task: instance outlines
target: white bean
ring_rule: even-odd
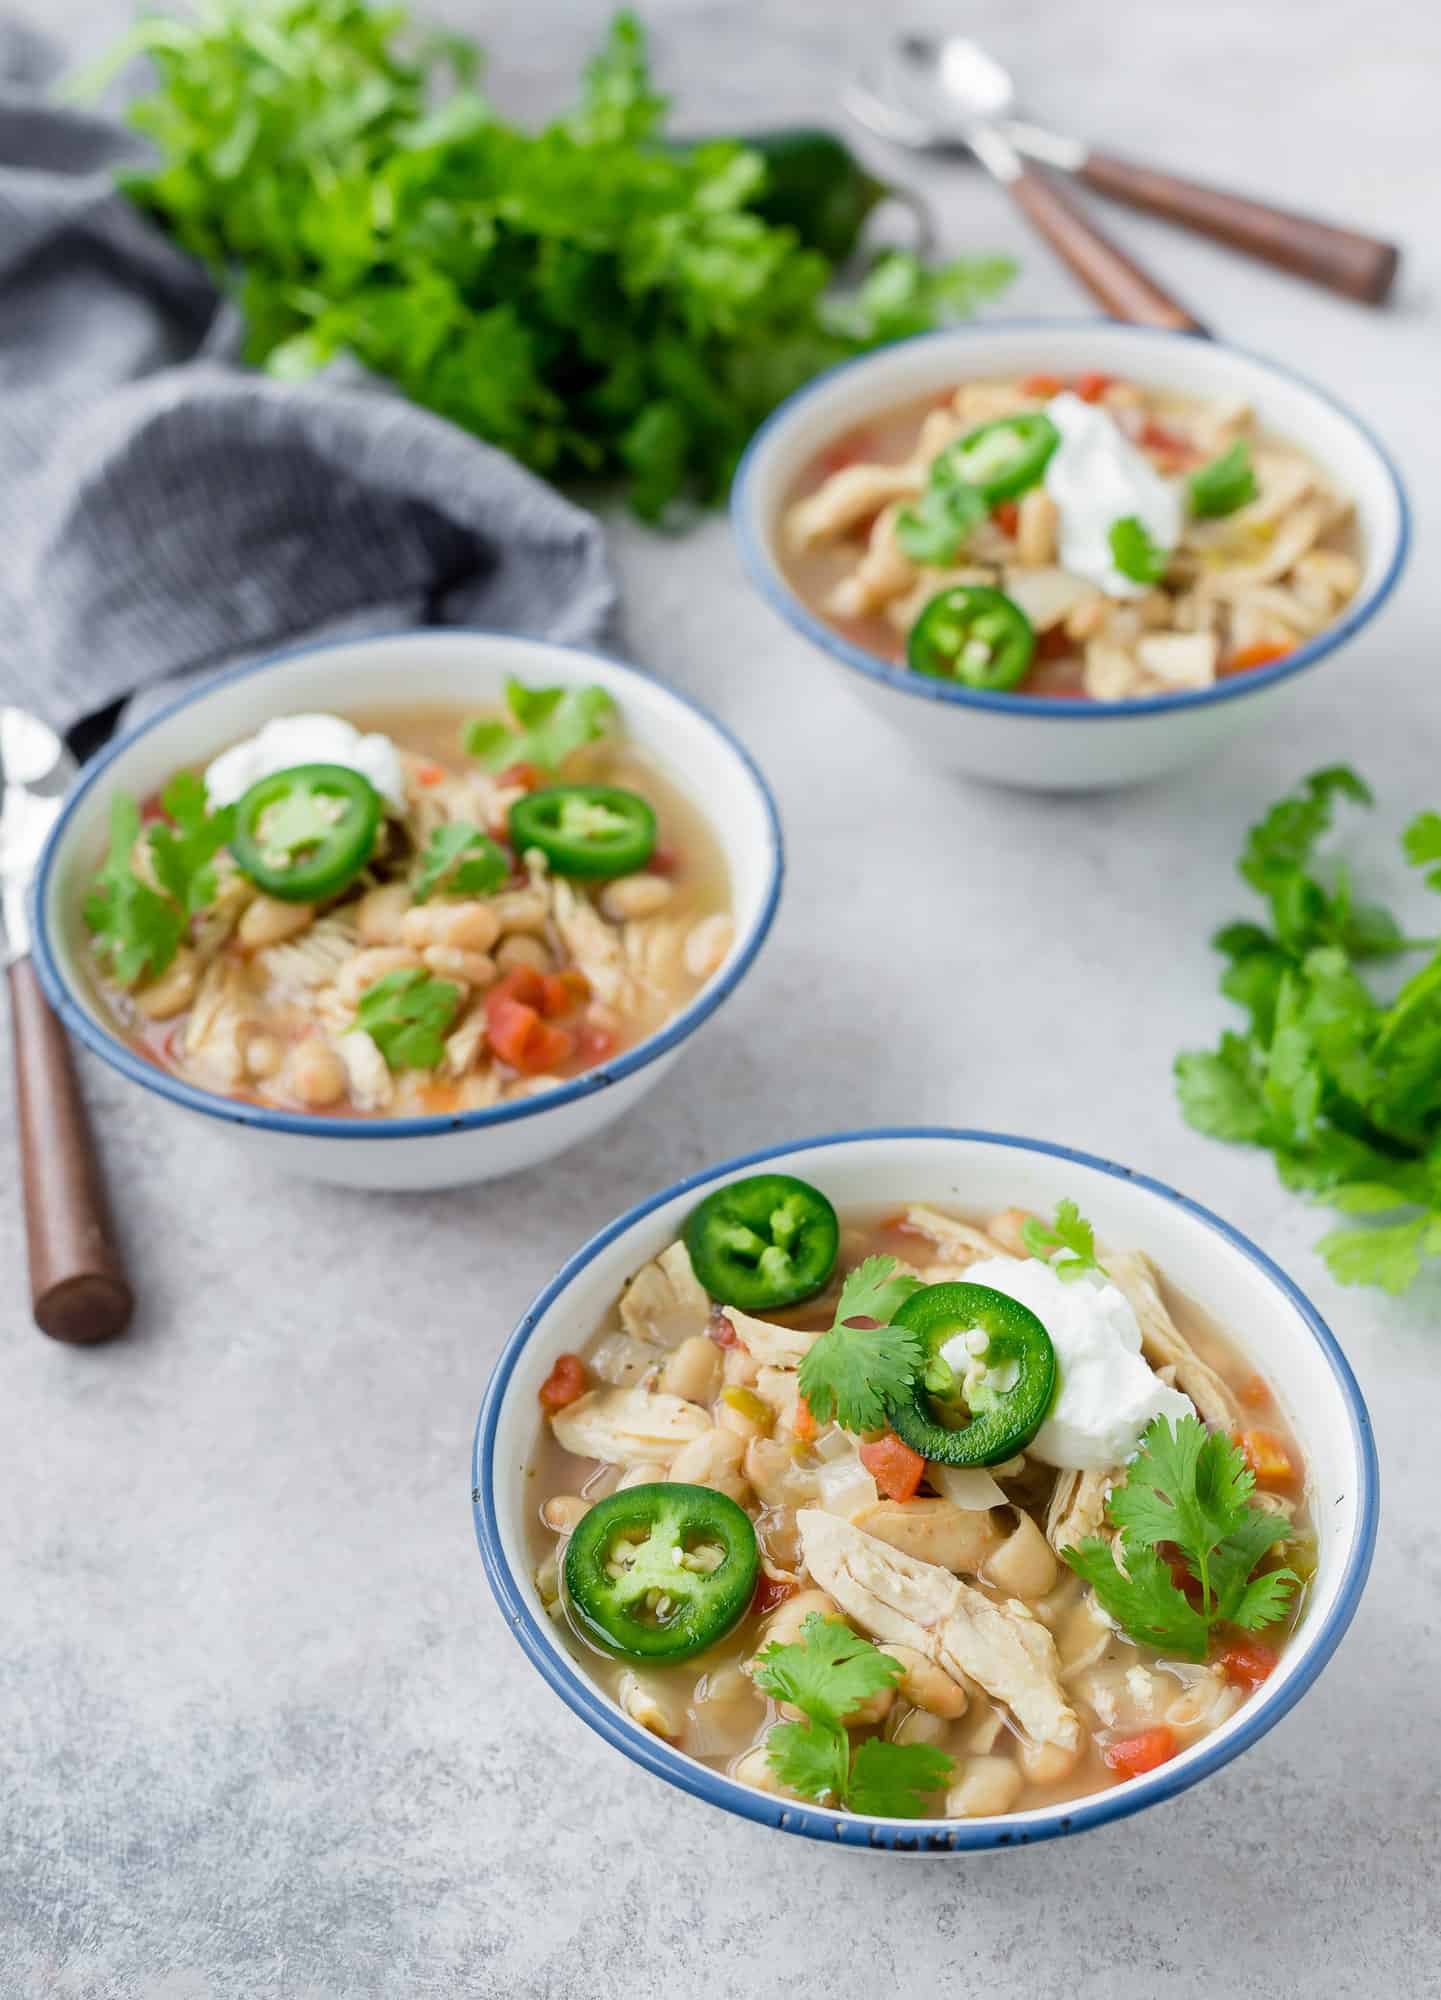
[[[533,935],[514,933],[503,938],[495,953],[495,961],[501,972],[508,972],[524,966],[541,973],[549,972],[553,966],[552,955],[542,939]]]
[[[602,891],[599,899],[602,912],[614,922],[641,920],[656,914],[670,902],[673,892],[671,883],[661,876],[639,873],[610,882]]]
[[[1007,1595],[1025,1600],[1041,1599],[1054,1587],[1057,1576],[1057,1561],[1038,1526],[1029,1514],[1019,1510],[1015,1528],[997,1550],[986,1559],[983,1572],[987,1580]]]
[[[1021,1771],[1009,1757],[985,1755],[965,1758],[957,1767],[961,1776],[949,1788],[946,1799],[946,1817],[976,1817],[1002,1814],[1010,1811],[1020,1797],[1024,1782]]]
[[[546,1527],[559,1534],[570,1534],[589,1510],[590,1502],[578,1495],[563,1494],[553,1496],[544,1503],[541,1509],[542,1519]]]
[[[258,950],[292,939],[309,927],[315,916],[314,904],[291,902],[262,895],[251,901],[240,918],[237,928],[237,938],[241,945],[251,950]]]
[[[307,1037],[292,1053],[290,1064],[290,1080],[296,1095],[308,1106],[315,1108],[333,1104],[345,1096],[347,1085],[346,1072],[339,1056],[322,1035]]]
[[[445,945],[432,945],[425,948],[421,955],[426,968],[443,979],[454,980],[473,988],[482,988],[494,983],[496,976],[496,962],[486,954]]]
[[[169,966],[159,976],[137,990],[134,997],[137,1009],[148,1019],[158,1021],[170,1019],[182,1012],[193,1000],[198,986],[199,970],[196,954],[187,946],[181,946]]]
[[[718,969],[729,951],[734,937],[734,926],[731,918],[722,912],[701,918],[691,929],[684,945],[683,960],[687,974],[698,980],[707,978]]]
[[[708,1404],[715,1394],[720,1379],[722,1363],[720,1350],[706,1335],[694,1335],[687,1338],[669,1354],[661,1370],[658,1385],[663,1392],[679,1396],[691,1402]]]
[[[371,889],[361,897],[356,907],[357,929],[362,942],[368,945],[396,944],[401,941],[403,920],[410,906],[410,889],[405,883],[393,883]]]

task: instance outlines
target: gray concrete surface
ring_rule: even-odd
[[[1331,383],[1397,446],[1418,505],[1418,556],[1386,620],[1311,684],[1282,729],[1171,785],[1123,797],[1049,802],[944,784],[896,756],[834,680],[748,596],[722,520],[675,544],[616,522],[634,654],[716,708],[751,744],[780,792],[792,849],[788,897],[771,946],[749,984],[640,1113],[596,1151],[498,1188],[396,1203],[276,1183],[90,1064],[85,1071],[144,1305],[133,1337],[103,1353],[58,1350],[27,1324],[17,1197],[0,1201],[0,1603],[0,1992],[30,2000],[452,2000],[452,1996],[677,2000],[937,1993],[1015,2000],[1117,2000],[1226,1993],[1428,1996],[1441,1988],[1437,1518],[1441,1284],[1428,1279],[1402,1304],[1334,1289],[1309,1248],[1324,1220],[1278,1189],[1268,1164],[1189,1134],[1171,1103],[1169,1060],[1219,1026],[1207,929],[1240,905],[1231,863],[1241,826],[1300,772],[1350,753],[1379,786],[1367,874],[1413,808],[1438,802],[1435,109],[1441,17],[1423,4],[976,4],[963,13],[1025,66],[1036,106],[1130,147],[1396,231],[1410,258],[1396,309],[1374,317],[1129,218],[1117,227],[1225,332]],[[1239,1764],[1167,1808],[1067,1844],[948,1864],[828,1851],[731,1822],[662,1788],[591,1737],[532,1676],[489,1602],[466,1505],[469,1437],[485,1374],[509,1325],[563,1257],[622,1206],[706,1160],[818,1128],[915,1119],[977,1123],[1070,1140],[1162,1174],[1250,1229],[1311,1291],[1352,1354],[1378,1423],[1387,1508],[1372,1584],[1349,1640],[1303,1706]],[[825,111],[863,9],[674,0],[652,7],[662,60],[697,123]],[[497,89],[522,103],[553,101],[605,8],[540,0],[522,12],[448,10],[495,46]],[[952,241],[1024,255],[1016,311],[1075,313],[1083,301],[987,186],[958,170],[930,181]],[[104,0],[52,0],[47,18],[81,46],[123,16]],[[13,1135],[0,1117],[0,1186],[14,1187]]]

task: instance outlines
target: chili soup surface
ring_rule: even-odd
[[[884,660],[976,686],[1105,702],[1192,690],[1281,659],[1335,622],[1360,588],[1361,568],[1351,504],[1307,451],[1263,429],[1244,402],[1186,395],[1116,377],[976,379],[943,396],[914,399],[859,424],[816,453],[791,490],[777,536],[783,572],[798,598],[842,637]],[[966,495],[973,518],[950,519],[945,490],[967,468],[980,483]],[[1038,452],[1025,433],[1049,412],[1061,423],[1060,449]],[[939,652],[927,642],[926,613],[948,640]],[[1112,533],[1133,573],[1117,570]],[[906,526],[921,514],[922,541]]]
[[[1106,1511],[1122,1465],[1061,1471],[1034,1455],[1046,1435],[999,1463],[965,1469],[921,1460],[897,1488],[898,1439],[816,1422],[799,1391],[798,1368],[835,1315],[841,1280],[877,1256],[921,1281],[920,1299],[951,1296],[973,1271],[1021,1270],[1023,1213],[1010,1209],[981,1222],[915,1203],[900,1210],[844,1212],[833,1278],[802,1306],[754,1314],[717,1303],[697,1278],[690,1231],[634,1276],[588,1344],[559,1362],[541,1393],[543,1416],[531,1465],[530,1547],[537,1593],[574,1658],[632,1720],[706,1765],[771,1794],[844,1802],[786,1786],[767,1753],[771,1731],[799,1714],[755,1685],[765,1649],[813,1642],[817,1619],[840,1622],[904,1671],[847,1722],[851,1753],[870,1741],[931,1747],[950,1765],[924,1816],[977,1819],[1092,1796],[1160,1764],[1221,1726],[1272,1671],[1299,1618],[1314,1557],[1304,1461],[1272,1391],[1234,1342],[1137,1252],[1103,1253],[1108,1282],[1134,1316],[1158,1406],[1193,1408],[1208,1432],[1237,1439],[1256,1477],[1252,1508],[1273,1518],[1277,1544],[1260,1568],[1287,1562],[1295,1590],[1283,1616],[1260,1635],[1218,1627],[1202,1659],[1182,1657],[1127,1634],[1061,1553],[1114,1530]],[[627,1615],[641,1653],[625,1652],[606,1633],[608,1576],[622,1580],[634,1549],[623,1539],[599,1569],[567,1560],[601,1503],[621,1509],[630,1493],[651,1516],[676,1494],[687,1569],[646,1628]],[[758,1560],[743,1608],[711,1644],[695,1644],[722,1609],[707,1602],[709,1583],[733,1572],[725,1540],[737,1508],[751,1521]],[[664,1658],[667,1631],[686,1641],[676,1664]],[[600,1580],[594,1620],[582,1601]]]
[[[619,727],[568,754],[555,772],[519,767],[492,772],[466,753],[463,739],[478,710],[438,707],[348,713],[341,721],[393,745],[401,791],[388,801],[366,866],[336,894],[296,903],[263,892],[224,847],[214,859],[214,895],[187,920],[181,946],[160,972],[123,985],[94,937],[89,959],[92,983],[110,1027],[160,1067],[202,1089],[287,1111],[379,1117],[466,1112],[543,1092],[653,1035],[691,1000],[724,959],[733,939],[730,886],[720,846],[701,813]],[[516,852],[509,815],[518,802],[545,803],[549,787],[583,788],[601,798],[618,793],[636,817],[654,814],[654,850],[640,866],[562,875],[540,852]],[[424,860],[436,836],[463,841],[465,827],[485,836],[505,862],[483,893],[456,889],[467,853],[459,848],[450,873],[423,894]],[[365,1028],[365,997],[384,981],[402,987],[388,1037]],[[144,837],[167,817],[153,798],[131,855],[137,876],[154,880]],[[426,1007],[419,1037],[404,1033],[418,993]]]

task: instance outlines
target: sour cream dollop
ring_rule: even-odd
[[[1114,523],[1128,517],[1137,517],[1157,546],[1170,552],[1179,540],[1184,515],[1179,487],[1163,479],[1142,452],[1130,442],[1107,410],[1066,391],[1049,400],[1046,411],[1060,434],[1060,443],[1047,465],[1044,483],[1059,513],[1058,546],[1061,567],[1085,578],[1113,597],[1142,596],[1149,587],[1120,573],[1113,561],[1109,538]]]
[[[346,720],[333,714],[305,714],[275,718],[267,723],[252,737],[223,752],[206,769],[205,780],[210,806],[217,809],[234,803],[259,779],[302,764],[325,763],[342,765],[361,773],[398,813],[405,809],[404,778],[399,754],[393,741],[381,733],[362,733]]]
[[[1137,1451],[1143,1432],[1158,1414],[1173,1421],[1196,1412],[1188,1396],[1162,1382],[1141,1356],[1142,1334],[1132,1307],[1114,1282],[1096,1283],[1089,1275],[1067,1282],[1040,1260],[985,1259],[968,1268],[965,1279],[1005,1293],[1033,1311],[1048,1331],[1056,1353],[1058,1386],[1048,1417],[1025,1451],[1045,1463],[1066,1470],[1105,1470],[1129,1460]],[[963,1333],[946,1342],[940,1353],[959,1377],[972,1362]]]

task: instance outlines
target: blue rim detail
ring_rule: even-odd
[[[787,398],[756,431],[740,462],[732,489],[731,523],[750,582],[776,613],[824,652],[870,679],[912,697],[1020,716],[1057,718],[1082,723],[1159,716],[1256,694],[1314,665],[1339,648],[1378,613],[1399,580],[1411,542],[1411,508],[1396,465],[1371,428],[1316,382],[1264,356],[1203,334],[1084,319],[987,321],[917,335],[835,365]],[[1398,511],[1397,541],[1383,576],[1337,622],[1271,666],[1251,669],[1202,689],[1102,703],[973,689],[895,666],[847,640],[812,614],[776,574],[752,492],[757,457],[769,436],[828,383],[906,345],[963,340],[969,330],[981,334],[1067,329],[1082,335],[1098,330],[1147,342],[1199,342],[1251,362],[1316,397],[1353,428],[1374,453],[1390,481]]]
[[[620,1082],[678,1046],[713,1014],[746,974],[767,938],[778,904],[785,872],[784,840],[774,796],[756,761],[735,735],[701,705],[652,674],[601,650],[491,628],[439,626],[320,642],[286,651],[215,677],[200,688],[177,697],[140,726],[113,741],[86,766],[49,834],[31,892],[33,956],[45,995],[69,1031],[129,1080],[187,1109],[223,1121],[316,1139],[374,1142],[411,1137],[437,1137],[499,1125],[542,1114]],[[360,645],[446,643],[475,637],[593,659],[654,687],[697,717],[729,745],[753,781],[764,808],[769,838],[770,882],[753,927],[733,965],[662,1030],[612,1061],[539,1096],[469,1112],[371,1120],[285,1112],[226,1098],[195,1088],[138,1056],[73,1000],[52,954],[47,913],[49,879],[72,813],[120,755],[170,717],[220,688],[259,674],[281,671],[296,660]]]
[[[1371,1565],[1379,1513],[1379,1473],[1370,1420],[1358,1383],[1335,1336],[1298,1286],[1246,1236],[1211,1211],[1156,1179],[1078,1149],[990,1131],[939,1127],[887,1127],[822,1135],[752,1152],[685,1178],[639,1203],[592,1238],[542,1291],[514,1329],[492,1372],[479,1413],[472,1454],[472,1512],[481,1558],[497,1603],[524,1652],[559,1698],[602,1738],[644,1769],[704,1802],[770,1827],[832,1844],[920,1852],[963,1852],[1029,1844],[1110,1823],[1172,1798],[1246,1751],[1299,1701],[1330,1659],[1354,1616]],[[1304,1668],[1272,1692],[1255,1695],[1242,1711],[1242,1724],[1182,1769],[1169,1765],[1097,1797],[977,1823],[870,1819],[771,1797],[692,1761],[620,1714],[580,1672],[551,1649],[527,1586],[511,1572],[502,1547],[494,1490],[496,1436],[510,1378],[535,1326],[597,1255],[649,1214],[676,1198],[783,1156],[802,1155],[861,1142],[896,1139],[976,1143],[1041,1154],[1128,1181],[1184,1211],[1248,1258],[1299,1313],[1328,1363],[1347,1408],[1360,1484],[1356,1530],[1333,1608],[1307,1644]]]

